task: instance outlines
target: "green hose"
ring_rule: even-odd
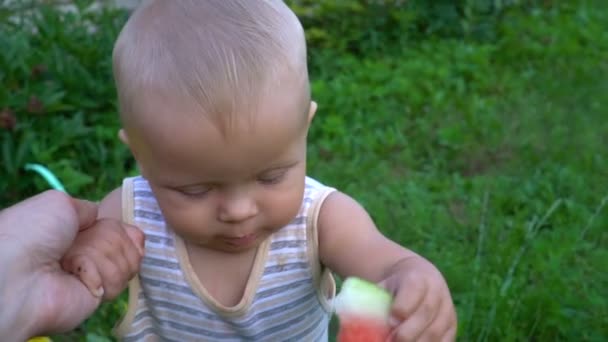
[[[62,184],[56,176],[46,167],[42,165],[30,163],[25,165],[25,169],[29,171],[33,171],[37,173],[43,177],[52,188],[63,192],[67,192]]]

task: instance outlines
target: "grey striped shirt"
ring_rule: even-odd
[[[141,177],[127,178],[123,183],[123,215],[127,221],[143,229],[146,235],[145,255],[139,274],[129,285],[129,305],[126,314],[114,332],[120,340],[128,341],[327,341],[327,333],[331,310],[329,298],[335,294],[335,284],[330,273],[319,265],[316,236],[316,220],[321,203],[332,190],[311,178],[306,179],[305,193],[299,213],[293,221],[274,234],[260,246],[252,272],[260,272],[256,277],[253,273],[249,281],[257,281],[250,293],[246,292],[240,306],[229,308],[216,306],[214,300],[193,287],[191,277],[196,277],[189,266],[182,265],[188,259],[180,257],[180,253],[185,253],[184,242],[168,228],[147,181]]]

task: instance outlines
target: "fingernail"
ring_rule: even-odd
[[[104,291],[103,287],[100,286],[100,287],[93,292],[93,295],[96,297],[103,297],[105,291]]]

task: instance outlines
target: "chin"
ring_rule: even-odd
[[[220,246],[214,248],[222,252],[235,254],[247,252],[257,248],[260,244],[261,243],[257,243],[247,246],[237,246],[222,244],[224,245]]]

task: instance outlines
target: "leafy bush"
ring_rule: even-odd
[[[379,52],[385,53],[397,47],[397,54],[406,43],[432,37],[449,38],[466,38],[476,40],[495,40],[499,33],[499,28],[504,22],[504,16],[511,11],[518,10],[529,12],[536,9],[553,7],[552,1],[490,0],[442,0],[438,1],[416,0],[355,0],[335,1],[289,0],[287,2],[301,19],[306,29],[307,38],[314,54],[316,49],[330,49],[335,52],[350,53],[357,55],[366,55]]]
[[[110,58],[113,41],[126,17],[125,13],[113,11],[87,12],[61,12],[51,7],[41,5],[35,13],[25,14],[15,13],[14,19],[29,23],[25,27],[19,22],[4,22],[0,27],[0,78],[3,85],[0,89],[0,107],[4,129],[0,137],[2,141],[1,159],[3,176],[0,182],[0,203],[10,203],[47,187],[38,177],[24,171],[24,163],[33,162],[43,163],[55,171],[71,193],[96,197],[100,194],[99,184],[117,184],[129,165],[126,150],[116,145],[116,127],[115,92],[112,84]]]

